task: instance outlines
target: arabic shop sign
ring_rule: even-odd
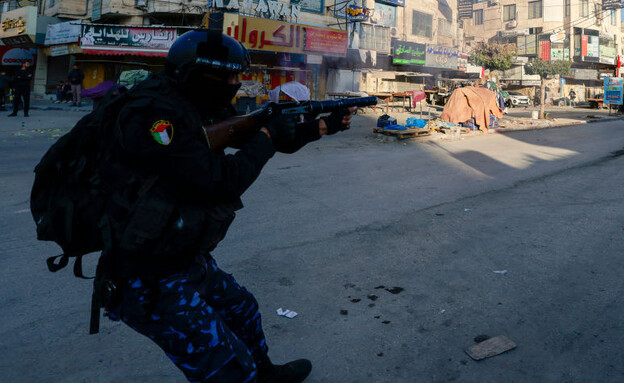
[[[345,57],[347,50],[347,32],[336,29],[315,27],[285,22],[231,14],[224,14],[223,32],[239,41],[247,48],[251,50],[302,54],[311,53],[322,53],[326,56],[332,56]]]
[[[10,18],[3,21],[2,20],[1,27],[2,31],[5,32],[13,29],[17,29],[15,31],[11,31],[16,34],[20,34],[25,32],[26,28],[26,22],[21,18],[23,17],[19,17],[16,19],[10,19]]]
[[[623,93],[624,85],[623,78],[619,77],[613,77],[609,78],[604,78],[604,104],[621,105],[623,104]]]
[[[45,45],[49,45],[64,44],[69,43],[78,42],[81,34],[82,29],[79,21],[70,21],[54,24],[48,24],[45,39]]]
[[[392,40],[392,60],[393,64],[413,64],[424,65],[426,62],[426,48],[425,44],[421,44],[393,39]]]
[[[6,39],[12,37],[18,37],[24,40],[23,43],[32,43],[35,37],[37,28],[37,7],[33,6],[29,6],[2,13],[0,21],[0,38]],[[8,45],[7,41],[3,42]]]
[[[168,28],[152,28],[113,26],[107,26],[95,24],[84,24],[82,27],[81,45],[85,51],[90,50],[116,50],[139,51],[163,53],[167,52],[177,37],[177,33],[176,29]]]
[[[385,3],[390,5],[399,6],[405,6],[405,0],[376,0],[376,2]]]
[[[273,0],[257,0],[257,4],[252,0],[208,0],[207,5],[210,10],[226,10],[239,12],[248,14],[254,12],[259,16],[276,20],[277,19],[287,18],[297,19],[300,17],[301,5],[295,4],[290,5]]]
[[[349,21],[364,21],[368,19],[370,15],[371,11],[368,8],[351,4],[347,6],[347,12],[346,10],[347,16]]]
[[[429,67],[443,68],[450,69],[458,69],[458,64],[459,52],[457,49],[448,47],[431,45],[427,44],[426,49],[426,61],[425,65]]]

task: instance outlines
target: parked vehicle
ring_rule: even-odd
[[[598,109],[603,107],[604,98],[604,94],[598,94],[593,97],[586,100],[589,104],[589,107],[593,109]]]
[[[525,106],[530,106],[531,104],[530,97],[526,96],[521,93],[511,91],[513,92],[509,92],[508,98],[505,101],[506,106],[508,107]]]

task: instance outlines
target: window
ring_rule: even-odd
[[[542,1],[540,0],[538,1],[532,1],[528,2],[528,17],[529,19],[542,18]]]
[[[506,21],[511,21],[516,19],[516,7],[515,3],[510,5],[504,5],[503,12],[503,20]]]
[[[360,35],[360,48],[374,50],[382,52],[389,52],[390,48],[390,41],[389,28],[381,26],[375,26],[368,24],[361,24]]]
[[[55,4],[55,0],[49,0],[48,5],[48,7],[53,7]]]
[[[475,10],[474,13],[473,17],[474,21],[474,25],[482,25],[483,23],[483,10]]]
[[[428,37],[432,37],[432,15],[427,14],[416,11],[413,11],[412,28],[412,34],[417,36]]]
[[[610,19],[611,25],[617,25],[616,15],[616,11],[613,9],[611,9],[610,12]]]
[[[571,8],[570,0],[564,0],[564,16],[570,16],[570,6]]]
[[[588,17],[589,15],[589,0],[580,0],[580,16],[583,17]]]

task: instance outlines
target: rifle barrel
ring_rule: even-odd
[[[334,110],[342,108],[359,107],[375,105],[378,103],[377,97],[373,96],[370,97],[346,98],[338,100],[320,101],[310,101],[311,113],[319,113],[330,112]]]

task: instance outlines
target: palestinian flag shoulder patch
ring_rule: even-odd
[[[164,120],[160,120],[155,122],[150,130],[150,132],[155,141],[162,145],[168,145],[172,142],[173,134],[174,133],[172,124],[168,121]]]

